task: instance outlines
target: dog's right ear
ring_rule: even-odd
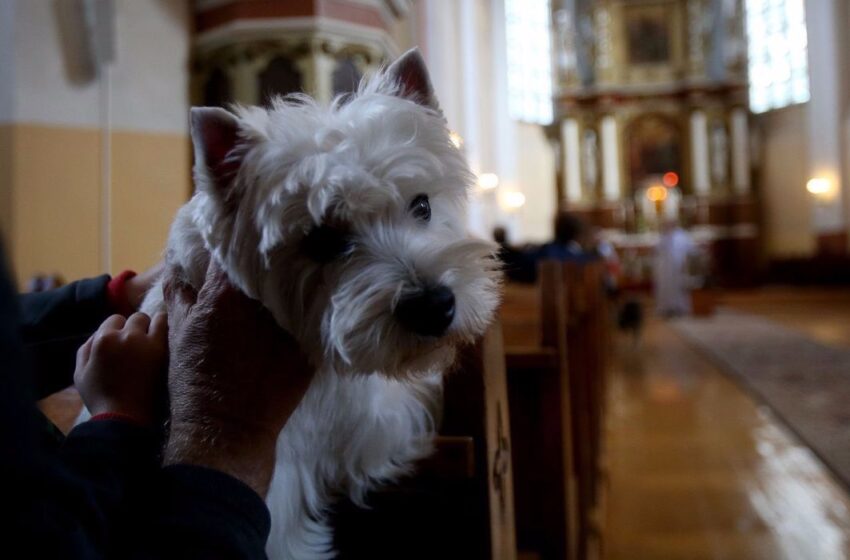
[[[399,85],[399,94],[403,97],[411,99],[420,104],[435,109],[439,109],[439,107],[425,62],[419,49],[413,48],[403,54],[386,69],[385,76]]]
[[[239,129],[239,121],[236,116],[224,109],[213,107],[192,107],[190,111],[190,121],[191,135],[194,148],[196,178],[199,174],[206,178],[206,186],[220,192],[227,188],[238,170],[240,164],[239,155],[234,151],[240,138]],[[197,187],[201,188],[205,186],[198,183]]]

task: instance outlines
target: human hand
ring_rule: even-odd
[[[277,437],[304,394],[311,378],[312,369],[294,341],[259,302],[249,298],[230,284],[224,272],[211,260],[203,287],[197,293],[172,270],[167,273],[163,287],[169,319],[170,364],[168,378],[171,412],[170,434],[165,453],[165,462],[197,464],[221,470],[245,482],[261,495],[265,495],[272,475]]]
[[[110,316],[77,352],[74,382],[84,403],[93,416],[104,413],[113,413],[129,417],[142,424],[152,424],[155,419],[158,399],[164,386],[168,355],[167,336],[167,319],[164,313],[157,313],[153,319],[142,313],[135,313],[126,319],[120,315]]]

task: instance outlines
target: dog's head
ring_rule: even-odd
[[[193,216],[211,252],[241,289],[262,302],[316,360],[329,361],[348,370],[403,375],[445,365],[456,343],[482,334],[491,318],[498,301],[498,278],[491,244],[468,237],[465,210],[472,175],[460,151],[452,143],[419,51],[410,51],[373,79],[363,83],[356,94],[324,107],[304,95],[277,99],[271,108],[238,108],[234,114],[219,108],[192,109],[192,136],[195,149],[196,210]]]

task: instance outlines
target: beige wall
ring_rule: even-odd
[[[8,46],[0,54],[0,77],[6,77],[0,85],[0,223],[20,286],[36,273],[58,273],[68,280],[131,268],[140,270],[156,262],[163,249],[169,225],[179,205],[189,197],[191,165],[188,134],[188,83],[191,13],[189,0],[115,0],[114,61],[99,77],[84,79],[68,64],[71,47],[58,3],[46,0],[0,0],[0,46]]]
[[[171,222],[179,206],[188,199],[190,192],[190,142],[185,136],[169,134],[117,132],[112,135],[112,160],[113,188],[111,198],[111,267],[113,272],[129,269],[140,270],[153,264],[161,257]]]
[[[0,206],[4,211],[0,217],[9,231],[7,244],[19,284],[23,286],[32,275],[58,273],[67,280],[127,269],[140,271],[156,262],[162,254],[170,224],[179,206],[188,199],[190,191],[190,158],[189,141],[184,135],[141,132],[115,132],[111,134],[111,175],[108,198],[102,195],[102,132],[96,129],[19,124],[0,128],[0,159],[5,153],[10,156],[10,182],[14,189],[2,189],[3,183],[0,179],[0,196],[5,196],[10,204]],[[109,221],[109,267],[104,262],[103,243],[106,220]],[[8,133],[11,149],[2,146],[4,128]],[[108,209],[103,207],[104,199],[109,201]]]
[[[13,188],[11,205],[13,224],[11,243],[12,262],[21,286],[35,273],[59,273],[68,280],[93,275],[102,271],[99,258],[100,244],[100,132],[93,129],[50,127],[36,125],[14,125],[12,135],[12,176]]]
[[[811,201],[805,187],[808,178],[807,105],[803,104],[755,116],[761,140],[761,168],[759,188],[763,202],[765,243],[768,258],[811,256],[815,246]]]
[[[0,243],[6,244],[12,229],[11,220],[12,213],[11,208],[12,171],[11,162],[12,156],[11,149],[12,143],[11,141],[12,129],[11,125],[5,124],[0,124]]]

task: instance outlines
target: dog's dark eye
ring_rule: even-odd
[[[428,196],[423,194],[420,194],[414,198],[410,205],[410,210],[414,217],[425,222],[430,221],[431,215],[431,209]]]
[[[331,261],[339,256],[348,252],[352,246],[351,237],[347,232],[327,225],[314,227],[302,241],[302,250],[307,256],[316,261],[323,263]]]

